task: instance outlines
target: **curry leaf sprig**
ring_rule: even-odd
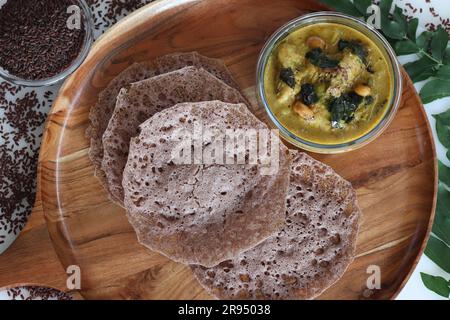
[[[428,80],[421,90],[420,95],[423,102],[428,103],[440,98],[450,96],[450,48],[448,44],[448,34],[441,26],[434,31],[424,31],[417,37],[419,20],[415,18],[408,20],[399,7],[395,6],[393,11],[391,11],[393,0],[388,0],[379,0],[381,30],[393,47],[398,55],[417,54],[418,60],[403,65],[413,81],[416,82]],[[443,163],[439,161],[439,180],[438,195],[435,221],[425,253],[429,258],[445,271],[450,273],[450,168]],[[368,9],[372,4],[372,0],[321,0],[321,2],[341,12],[361,18],[368,18]],[[422,281],[427,288],[446,298],[450,298],[450,280],[427,274],[421,273]],[[450,150],[450,109],[445,112],[435,115],[438,139],[444,147]],[[447,151],[447,157],[450,162],[450,151]]]
[[[403,10],[396,5],[392,11],[393,0],[381,0],[378,5],[380,12],[380,30],[388,40],[399,56],[403,55],[416,54],[418,58],[417,60],[406,64],[404,66],[410,77],[414,82],[429,80],[421,90],[420,95],[424,103],[428,103],[440,98],[450,96],[450,48],[448,45],[448,33],[440,26],[434,31],[424,31],[417,37],[417,32],[419,21],[417,18],[409,19],[403,14]],[[323,3],[341,12],[366,19],[372,14],[367,12],[369,8],[372,4],[372,0],[319,0]]]
[[[450,168],[443,163],[439,161],[438,165],[439,175],[439,181],[437,202],[435,219],[431,235],[426,248],[425,254],[442,269],[450,274]],[[442,145],[449,150],[450,148],[450,108],[447,111],[433,116],[436,120],[436,127],[438,138]],[[450,282],[441,277],[436,277],[421,273],[422,280],[427,288],[446,298],[450,298]],[[448,160],[450,161],[450,150],[447,155]]]

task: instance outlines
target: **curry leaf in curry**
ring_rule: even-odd
[[[349,50],[354,54],[358,56],[363,62],[364,63],[366,62],[367,52],[363,45],[360,43],[356,41],[352,41],[344,40],[340,39],[338,43],[338,48],[341,52],[342,51],[346,49]]]
[[[334,59],[327,56],[325,52],[323,52],[323,50],[319,48],[315,48],[306,53],[305,57],[309,60],[309,62],[318,67],[323,68],[335,68],[339,65],[339,60]]]
[[[353,120],[355,112],[362,101],[362,97],[353,92],[349,92],[351,93],[346,93],[337,98],[332,99],[328,106],[329,111],[331,114],[331,124],[333,128],[342,128],[345,123],[348,123]]]
[[[296,83],[295,76],[293,70],[290,68],[285,68],[281,70],[280,74],[280,78],[283,82],[289,86],[289,87],[294,88]]]
[[[308,106],[309,106],[315,103],[319,100],[314,88],[314,85],[308,83],[301,85],[301,90],[299,96],[301,102]]]

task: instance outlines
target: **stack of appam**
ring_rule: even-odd
[[[277,170],[267,175],[267,163],[249,161],[251,150],[245,147],[241,150],[244,162],[235,161],[239,154],[225,154],[225,159],[211,163],[193,160],[187,163],[177,163],[174,159],[174,152],[185,139],[185,132],[194,132],[198,124],[224,137],[235,131],[269,130],[267,126],[250,112],[247,99],[242,95],[236,82],[222,61],[205,57],[195,52],[170,54],[149,62],[134,64],[114,78],[99,96],[97,104],[90,109],[90,125],[86,133],[91,142],[90,155],[96,175],[112,200],[126,209],[128,219],[135,231],[139,242],[150,250],[158,252],[175,261],[189,265],[197,279],[208,292],[220,299],[311,299],[319,295],[341,277],[354,257],[360,211],[353,187],[329,167],[298,151],[288,149],[273,132],[263,143],[266,150],[277,153]],[[210,137],[199,140],[189,140],[186,150],[200,148],[204,154],[212,151],[215,140]]]

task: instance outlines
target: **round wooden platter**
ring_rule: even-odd
[[[82,67],[66,81],[53,107],[47,124],[40,156],[40,183],[41,197],[50,235],[59,258],[64,266],[77,265],[81,267],[82,281],[81,294],[86,298],[115,299],[211,299],[195,280],[188,267],[174,262],[139,245],[122,209],[111,202],[95,177],[88,155],[89,142],[85,136],[90,108],[96,101],[99,93],[113,77],[133,62],[147,60],[171,52],[196,50],[207,56],[221,58],[225,61],[249,99],[254,100],[255,71],[258,54],[265,41],[278,27],[292,19],[308,12],[327,9],[314,1],[284,0],[179,0],[156,2],[143,8],[114,27],[97,42]],[[402,104],[394,121],[381,137],[362,149],[339,155],[311,155],[331,166],[355,186],[363,213],[357,244],[356,258],[343,277],[319,298],[325,299],[351,299],[366,298],[387,299],[395,297],[408,278],[423,251],[433,218],[436,198],[437,164],[431,133],[422,105],[409,78],[404,74],[405,85]],[[381,289],[367,290],[368,266],[379,265],[381,272]]]

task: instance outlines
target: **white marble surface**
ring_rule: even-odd
[[[0,300],[73,300],[71,295],[52,288],[41,286],[32,286],[23,286],[10,288],[0,289]]]

